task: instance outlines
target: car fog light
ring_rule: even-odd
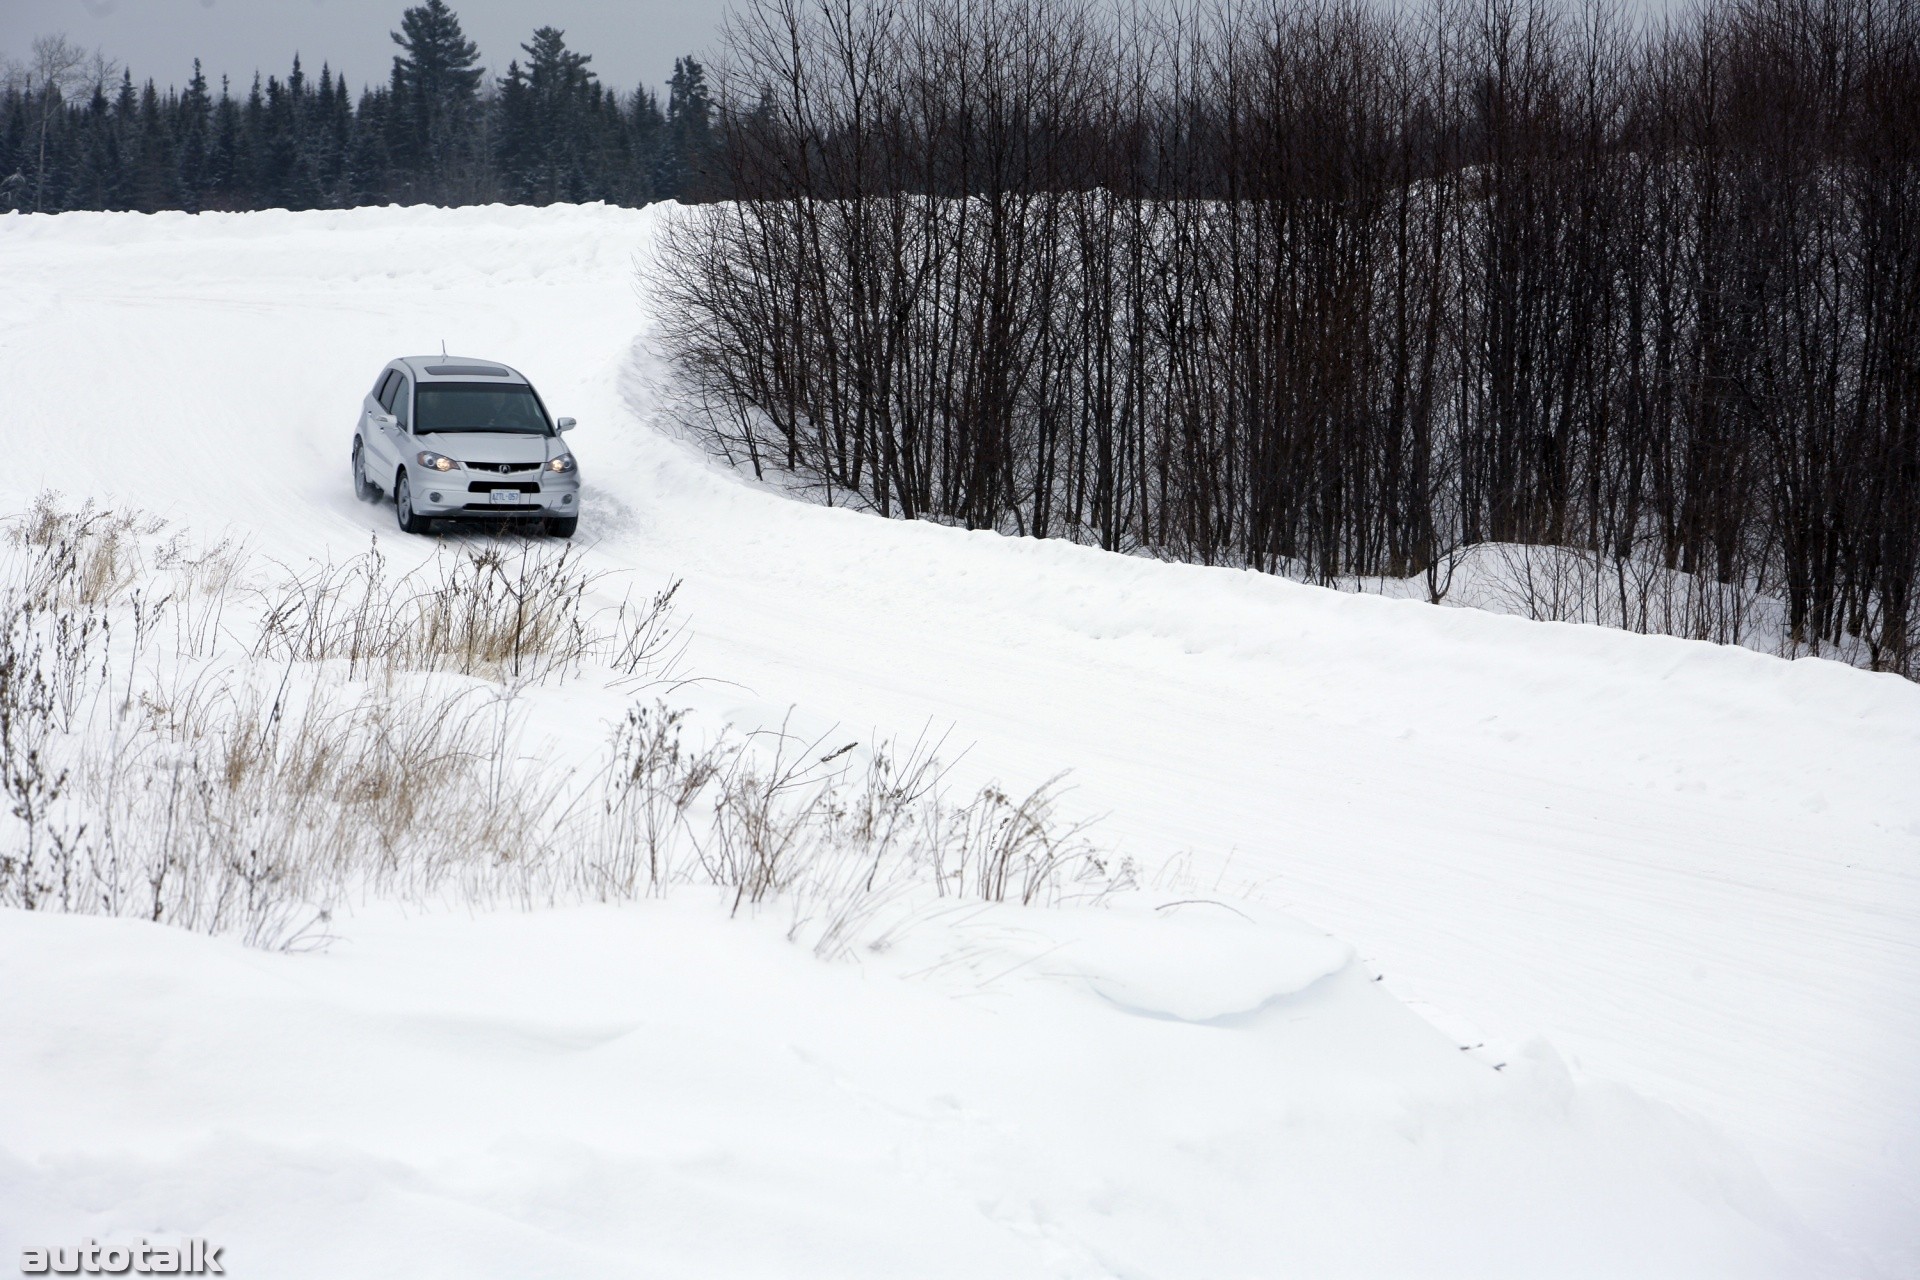
[[[562,498],[563,505],[571,505],[573,502],[573,496],[569,494]]]
[[[438,503],[442,501],[442,495],[438,492],[430,492],[428,496],[431,501]]]

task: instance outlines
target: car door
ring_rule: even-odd
[[[362,409],[356,429],[366,456],[366,472],[377,483],[384,483],[384,477],[391,474],[392,468],[384,454],[385,444],[374,418],[378,415],[386,413],[391,385],[398,373],[390,367],[382,370],[371,390],[363,399]]]
[[[380,402],[384,417],[376,420],[373,436],[381,466],[381,477],[388,482],[397,471],[406,452],[412,405],[410,379],[397,368],[391,374]]]

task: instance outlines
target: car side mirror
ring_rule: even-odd
[[[369,416],[372,424],[381,428],[391,428],[397,426],[397,420],[394,415],[387,413],[375,413]]]
[[[558,432],[567,432],[574,428],[577,424],[576,420],[571,417],[561,417],[557,419],[556,426]]]

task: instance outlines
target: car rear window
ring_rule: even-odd
[[[551,430],[546,415],[531,387],[524,384],[421,383],[415,391],[415,432],[419,434],[442,432],[492,432],[526,434],[547,434]]]

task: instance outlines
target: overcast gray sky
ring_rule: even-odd
[[[386,80],[396,48],[388,37],[411,0],[0,0],[0,58],[21,58],[37,35],[62,32],[89,49],[96,47],[131,68],[137,78],[182,85],[190,76],[192,59],[199,56],[214,84],[223,72],[243,87],[256,71],[284,76],[295,51],[310,74],[317,75],[323,61],[344,72],[356,90],[365,82]],[[657,88],[665,83],[675,57],[710,45],[723,6],[716,0],[448,0],[491,72],[499,75],[538,25],[563,28],[570,47],[592,55],[591,68],[608,84],[624,91],[643,81]]]

